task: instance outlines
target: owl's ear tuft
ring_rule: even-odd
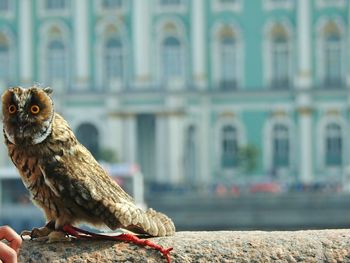
[[[43,91],[47,94],[49,95],[53,93],[53,89],[50,87],[47,87],[43,88]]]

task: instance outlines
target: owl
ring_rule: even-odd
[[[71,225],[84,223],[99,227],[108,227],[113,230],[117,228],[124,228],[139,233],[147,234],[151,236],[163,236],[174,235],[175,227],[171,219],[165,215],[152,209],[145,211],[137,207],[130,196],[109,176],[91,154],[77,139],[65,119],[54,111],[53,101],[50,95],[53,89],[34,86],[26,89],[19,87],[10,88],[2,94],[3,131],[8,153],[12,161],[18,170],[25,187],[29,190],[33,202],[44,211],[47,222],[45,226],[28,232],[35,238],[47,237],[52,242],[66,238],[62,228],[67,224]]]

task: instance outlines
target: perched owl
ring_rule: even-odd
[[[144,233],[153,236],[162,236],[173,235],[175,231],[174,225],[170,218],[163,214],[150,209],[144,211],[136,207],[132,199],[104,170],[85,147],[79,143],[65,120],[54,111],[53,102],[49,95],[53,91],[49,88],[42,88],[34,86],[27,89],[16,87],[11,88],[4,92],[2,96],[3,130],[9,156],[17,168],[24,184],[31,194],[32,201],[44,211],[47,221],[46,226],[38,229],[33,229],[31,233],[33,237],[47,236],[54,241],[63,235],[62,229],[65,224],[72,224],[86,223],[98,226],[107,226],[113,230],[117,228],[125,228],[138,233]]]

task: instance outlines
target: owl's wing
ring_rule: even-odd
[[[60,150],[54,157],[50,157],[40,164],[46,183],[53,191],[57,195],[62,199],[66,200],[65,204],[72,202],[92,218],[96,219],[96,223],[103,222],[112,229],[119,227],[131,228],[136,227],[151,235],[156,236],[170,235],[174,233],[175,228],[171,220],[166,216],[151,209],[144,211],[136,207],[131,197],[115,182],[108,175],[92,156],[90,152],[83,146],[78,143],[73,148],[68,151],[64,151]]]

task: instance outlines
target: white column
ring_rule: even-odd
[[[33,68],[33,47],[32,38],[33,32],[32,19],[31,15],[32,15],[32,0],[23,0],[18,2],[19,4],[19,14],[20,12],[19,19],[19,50],[20,72],[20,82],[23,84],[30,84],[33,80],[32,70]]]
[[[297,13],[297,36],[298,44],[297,49],[298,55],[298,73],[297,86],[300,88],[311,88],[311,54],[312,56],[311,47],[311,30],[310,7],[310,0],[298,0],[297,4],[298,6]]]
[[[347,56],[346,58],[347,62],[346,60],[347,70],[347,74],[346,78],[347,76],[346,82],[347,80],[347,86],[349,90],[350,88],[350,62],[349,64],[350,58],[350,53],[348,52],[346,52],[346,56]],[[350,41],[350,27],[348,27],[346,43],[348,41]],[[348,25],[350,25],[350,5],[348,5]],[[350,100],[350,95],[348,100],[349,102]]]
[[[169,151],[167,152],[169,159],[168,174],[169,172],[169,183],[179,183],[183,181],[183,158],[181,158],[183,151],[183,130],[181,121],[181,117],[175,114],[171,114],[168,118],[168,139],[167,139],[169,147]]]
[[[199,135],[201,140],[197,140],[198,144],[197,148],[199,149],[199,173],[198,177],[200,178],[201,183],[205,184],[210,183],[211,178],[210,177],[211,166],[210,165],[210,145],[216,142],[210,141],[210,129],[211,131],[210,122],[210,109],[209,100],[205,98],[202,102],[202,107],[200,115],[201,120],[200,125],[200,131]]]
[[[118,161],[122,161],[123,143],[123,135],[124,137],[123,130],[122,119],[119,117],[111,117],[109,121],[109,125],[110,131],[109,133],[110,139],[107,144],[108,148],[113,149],[113,151],[115,151]]]
[[[137,138],[136,133],[136,119],[134,115],[129,115],[124,118],[123,133],[124,137],[123,156],[124,156],[123,161],[130,163],[136,163],[137,161],[136,149],[137,145],[136,138]]]
[[[121,115],[119,114],[113,114],[113,113],[117,113],[119,108],[120,108],[119,99],[115,97],[109,97],[106,101],[106,110],[107,110],[106,114],[109,115],[108,119],[108,127],[106,136],[106,140],[104,140],[104,143],[106,147],[112,149],[116,153],[118,161],[123,161],[123,144],[124,142],[123,137],[124,139],[123,130],[123,119]],[[108,113],[112,113],[112,114],[108,114]]]
[[[205,87],[206,78],[205,65],[205,42],[206,44],[205,37],[205,5],[204,0],[193,0],[192,3],[193,6],[192,11],[192,22],[191,20],[192,28],[192,52],[193,74],[194,74],[193,78],[196,85],[201,88]]]
[[[310,183],[313,178],[313,171],[312,144],[311,128],[312,129],[311,109],[306,107],[304,108],[299,108],[299,124],[300,146],[301,144],[300,151],[300,178],[301,182],[306,183]]]
[[[311,88],[312,84],[311,67],[311,58],[312,53],[311,48],[311,25],[310,0],[298,0],[297,19],[298,22],[297,27],[298,44],[297,49],[298,55],[298,67],[296,84],[298,88],[298,92],[296,102],[299,114],[299,134],[300,140],[299,169],[301,182],[308,183],[312,181],[313,177],[313,162],[312,139],[312,118],[311,99],[310,94],[306,91]]]
[[[86,88],[89,80],[89,65],[90,61],[89,59],[90,55],[88,49],[89,38],[88,35],[88,1],[84,0],[75,0],[75,11],[74,9],[75,15],[74,14],[75,22],[74,28],[75,38],[75,48],[74,52],[76,67],[76,82],[77,88]]]
[[[135,79],[136,85],[141,85],[149,82],[150,78],[150,58],[151,52],[149,52],[150,48],[150,34],[151,36],[150,27],[150,13],[149,15],[151,4],[150,6],[149,1],[141,0],[134,0],[133,29],[133,44],[135,72]]]
[[[167,127],[166,118],[164,114],[160,114],[156,115],[156,161],[156,181],[159,182],[166,182],[169,173],[169,169],[167,155],[169,151],[168,146],[167,148],[168,142],[166,141],[167,135]]]

